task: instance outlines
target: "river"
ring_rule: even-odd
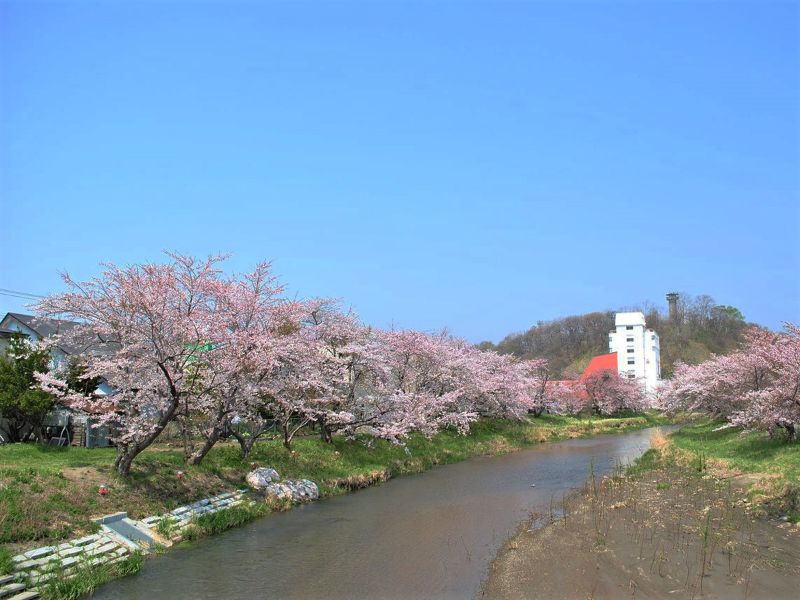
[[[169,599],[357,598],[474,598],[499,547],[531,512],[547,513],[552,499],[558,502],[564,493],[583,484],[593,465],[597,474],[611,473],[616,463],[629,463],[648,448],[651,430],[545,444],[503,456],[483,457],[396,479],[365,490],[276,513],[242,527],[148,560],[138,575],[110,583],[96,592],[95,599]]]

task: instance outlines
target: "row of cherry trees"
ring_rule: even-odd
[[[302,301],[285,298],[267,263],[260,264],[249,274],[238,277],[223,274],[220,256],[202,260],[172,253],[168,262],[125,267],[107,265],[102,276],[82,283],[64,276],[69,292],[48,297],[37,306],[40,314],[75,320],[83,324],[64,334],[70,346],[84,348],[79,356],[87,377],[103,377],[115,392],[109,396],[85,395],[72,389],[59,372],[39,376],[41,387],[65,403],[98,415],[100,424],[112,424],[117,451],[115,469],[127,475],[135,458],[160,437],[167,427],[177,426],[184,436],[187,461],[197,464],[226,433],[234,434],[246,456],[257,439],[277,422],[287,449],[300,429],[312,424],[327,442],[336,432],[363,432],[396,441],[415,431],[431,434],[446,426],[465,431],[478,416],[521,417],[530,412],[540,415],[546,405],[546,363],[542,360],[521,360],[480,349],[446,334],[430,335],[415,331],[386,331],[363,326],[354,314],[339,309],[335,303],[323,300]]]
[[[607,416],[627,412],[639,412],[649,407],[650,403],[641,386],[637,381],[621,377],[615,370],[606,369],[593,372],[584,376],[566,380],[549,382],[547,388],[547,410],[560,414],[574,415],[587,413]]]
[[[768,431],[772,435],[780,429],[785,430],[790,440],[796,439],[796,428],[800,422],[800,327],[788,323],[781,334],[758,328],[748,330],[741,348],[731,354],[713,357],[695,366],[677,363],[673,379],[661,390],[663,408],[670,410],[702,411],[746,429],[759,429]]]

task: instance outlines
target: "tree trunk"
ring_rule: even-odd
[[[152,430],[148,434],[138,441],[121,444],[117,446],[117,457],[115,460],[114,466],[120,475],[125,476],[129,474],[132,463],[136,456],[152,444],[174,418],[179,402],[179,398],[177,392],[172,399],[169,409],[162,414]]]
[[[287,450],[291,451],[291,444],[292,434],[289,425],[288,421],[281,424],[283,435],[283,445]]]
[[[321,437],[322,441],[328,444],[332,444],[332,435],[331,428],[326,425],[321,425]]]
[[[136,445],[132,448],[128,445],[118,447],[118,453],[114,465],[115,468],[120,475],[125,476],[129,475],[132,462],[135,457],[141,450],[136,449]]]
[[[329,444],[332,443],[332,434],[330,426],[325,421],[324,417],[320,417],[319,422],[320,432],[320,436],[322,441]]]
[[[207,454],[213,447],[220,438],[224,430],[224,425],[215,427],[212,430],[201,447],[189,457],[187,458],[186,463],[193,465],[199,465]]]
[[[243,458],[247,459],[251,451],[257,437],[256,435],[252,435],[248,438],[244,436],[238,431],[232,428],[231,433],[237,441],[239,443]]]

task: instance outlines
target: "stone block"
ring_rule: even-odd
[[[84,546],[93,542],[97,540],[98,536],[96,535],[88,535],[71,542],[73,546]]]
[[[73,556],[66,558],[61,561],[61,567],[65,569],[80,562],[81,558],[80,556]]]
[[[64,558],[81,554],[83,551],[83,549],[79,547],[69,547],[57,553],[59,557]]]
[[[89,556],[97,556],[106,554],[111,551],[118,547],[118,543],[110,542],[106,544],[88,551]]]
[[[25,556],[31,559],[35,559],[52,554],[57,548],[50,546],[35,549],[25,553]]]
[[[19,583],[12,583],[0,587],[0,597],[6,597],[18,592],[25,590],[26,585]]]
[[[7,599],[10,600],[35,600],[40,598],[40,593],[35,590],[28,590],[15,595]]]

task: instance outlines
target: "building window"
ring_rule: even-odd
[[[633,348],[628,348],[627,351],[627,353],[634,353],[635,351],[635,349]]]
[[[629,379],[633,379],[635,378],[635,374],[631,373],[629,373],[628,376]]]
[[[626,330],[632,331],[634,329],[633,326],[626,326]]]
[[[631,358],[629,358],[627,362],[628,365],[634,365],[635,363],[635,359]]]
[[[634,342],[634,338],[632,337],[627,337],[626,340],[628,342]]]
[[[654,333],[651,337],[652,340],[655,340],[656,339],[656,335]]]

